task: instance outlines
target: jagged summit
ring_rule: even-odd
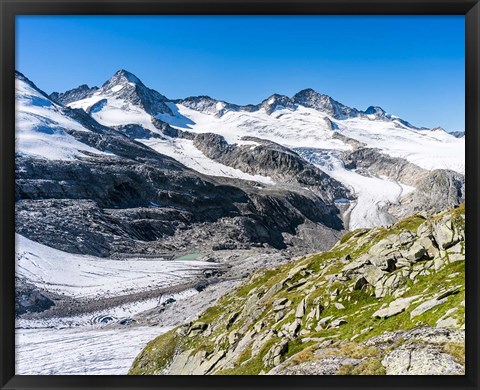
[[[117,85],[123,85],[126,83],[132,83],[141,86],[145,87],[145,86],[141,80],[136,76],[132,73],[124,69],[121,69],[114,73],[114,74],[111,78],[104,83],[102,87],[105,87]]]
[[[16,70],[15,71],[15,78],[18,79],[27,79],[27,77],[25,76],[20,72]]]
[[[369,106],[364,112],[365,114],[370,115],[381,116],[385,116],[386,112],[385,110],[378,106]]]
[[[293,102],[308,108],[312,108],[318,110],[322,110],[336,119],[345,119],[359,116],[361,112],[354,108],[346,106],[327,95],[318,92],[310,88],[308,88],[299,92],[292,97]]]
[[[267,113],[270,114],[277,108],[284,108],[295,109],[295,105],[292,101],[292,99],[285,95],[281,95],[275,93],[260,103],[260,107],[264,108]]]
[[[72,102],[87,98],[92,96],[99,88],[95,86],[90,88],[87,84],[83,84],[78,87],[70,90],[68,90],[62,93],[56,92],[51,93],[49,96],[52,100],[63,105],[66,105]]]

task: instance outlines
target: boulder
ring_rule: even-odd
[[[439,352],[437,349],[431,347],[407,346],[402,346],[386,355],[381,364],[386,368],[386,375],[462,375],[465,371],[463,366],[455,361],[449,354]]]
[[[450,219],[442,219],[442,220],[435,222],[433,226],[433,235],[437,243],[441,248],[446,249],[454,245],[459,241],[459,236],[456,237],[452,223]]]
[[[375,286],[376,284],[386,273],[379,268],[374,266],[369,266],[365,267],[363,272],[363,276],[370,285]]]
[[[343,318],[337,318],[330,323],[328,327],[331,328],[338,328],[342,325],[347,324],[347,321]]]
[[[400,244],[401,245],[405,245],[410,243],[415,240],[416,236],[415,234],[408,230],[404,230],[406,231],[402,231],[398,236],[398,241]]]
[[[425,256],[428,254],[427,249],[423,246],[417,241],[409,248],[409,250],[405,252],[403,257],[412,262],[421,260]]]
[[[297,318],[301,318],[305,315],[306,303],[305,297],[298,305],[296,309],[295,316]]]
[[[392,293],[397,289],[402,286],[406,283],[406,278],[401,275],[399,272],[393,274],[384,276],[376,283],[375,288],[375,295],[377,298],[381,298]]]
[[[293,357],[287,360],[281,365],[271,370],[267,375],[336,375],[340,368],[345,365],[355,366],[364,361],[361,359],[357,359],[340,356],[328,356],[323,358],[305,362],[295,365],[290,364],[292,359],[294,359],[295,355]]]
[[[385,319],[394,316],[401,313],[407,309],[413,300],[417,299],[419,297],[417,296],[413,297],[407,298],[400,298],[392,301],[388,307],[378,310],[371,315],[374,317]]]
[[[426,301],[421,304],[411,311],[410,316],[412,318],[416,317],[437,306],[446,302],[448,298],[439,299],[435,298]]]
[[[440,328],[454,328],[458,327],[458,325],[457,320],[451,317],[447,317],[437,321],[436,326]]]
[[[365,277],[361,276],[359,276],[355,281],[354,285],[353,286],[353,290],[361,290],[364,286],[368,284],[368,282]]]
[[[263,360],[265,366],[270,367],[279,365],[282,361],[283,357],[288,350],[288,340],[284,339],[276,344],[264,355]]]

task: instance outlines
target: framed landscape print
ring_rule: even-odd
[[[410,2],[183,2],[2,1],[2,177],[2,382],[2,389],[37,388],[338,388],[478,388],[478,256],[479,6],[477,1]]]

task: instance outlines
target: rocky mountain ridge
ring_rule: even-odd
[[[296,251],[302,247],[302,241],[292,237],[302,237],[308,251],[318,246],[325,248],[334,244],[344,227],[337,208],[328,200],[302,188],[278,185],[272,188],[243,180],[205,176],[135,140],[128,132],[137,131],[129,127],[114,128],[101,125],[83,110],[58,106],[23,75],[16,74],[20,92],[27,85],[26,105],[19,108],[19,115],[30,110],[43,110],[42,133],[35,125],[27,131],[47,138],[58,133],[67,139],[89,147],[92,152],[83,152],[74,158],[62,159],[41,158],[24,153],[16,153],[16,230],[28,238],[67,252],[106,256],[118,253],[163,253],[167,251],[234,248],[265,247],[284,249],[296,243]],[[116,75],[119,82],[128,84],[138,80],[121,72]],[[47,117],[54,113],[65,126],[61,128]],[[127,94],[138,91],[134,86]],[[163,139],[161,133],[155,133],[159,139]],[[103,88],[108,89],[112,86],[106,83]],[[314,237],[323,237],[318,242]]]
[[[360,229],[346,234],[331,250],[271,269],[257,271],[250,279],[223,297],[194,321],[178,327],[150,342],[138,356],[130,369],[130,374],[243,374],[330,375],[334,374],[375,375],[381,374],[444,375],[464,373],[465,275],[465,214],[463,205],[431,217],[414,215],[387,228]]]
[[[163,120],[176,115],[169,99],[144,85],[135,75],[121,69],[99,88],[82,87],[54,97],[64,102],[83,97],[86,103],[83,109],[57,105],[55,111],[73,123],[82,125],[81,130],[63,124],[61,131],[97,153],[86,152],[74,162],[48,161],[24,154],[18,156],[17,192],[18,226],[19,232],[49,245],[60,245],[60,249],[70,250],[105,256],[125,250],[129,252],[162,251],[172,248],[183,248],[183,236],[190,231],[200,244],[217,248],[217,241],[230,248],[269,245],[281,250],[298,244],[308,251],[324,249],[333,244],[342,230],[349,227],[349,212],[362,198],[348,182],[332,176],[328,163],[334,155],[329,151],[317,161],[315,153],[298,153],[294,149],[258,136],[244,136],[239,144],[228,142],[221,134],[197,132],[171,125]],[[383,213],[388,222],[417,211],[436,212],[464,201],[464,176],[448,170],[429,171],[401,158],[391,156],[332,129],[332,140],[339,140],[351,149],[340,152],[339,161],[346,169],[364,177],[387,178],[417,189],[394,203],[379,204],[373,213]],[[360,116],[358,112],[310,89],[302,91],[290,99],[281,95],[274,95],[260,104],[267,111],[282,105],[301,104],[331,112],[330,127],[335,128],[334,118]],[[269,185],[250,183],[235,178],[205,177],[181,164],[192,159],[185,154],[179,161],[176,154],[164,153],[179,147],[195,148],[205,159],[205,163],[213,162],[249,175],[268,179]],[[129,113],[128,105],[141,108],[151,124],[123,122],[119,125],[102,125],[95,119],[110,99],[118,103],[117,109]],[[89,249],[64,237],[62,232],[54,233],[56,223],[68,228],[57,213],[60,198],[75,225],[67,225],[91,244]],[[187,99],[192,108],[218,114],[218,101],[205,97]],[[51,215],[43,214],[38,220],[53,233],[44,238],[29,214],[39,207],[51,207]],[[22,74],[16,74],[19,82],[26,83],[43,99],[42,106],[55,104]],[[76,202],[81,202],[82,206],[92,210],[91,220],[78,221]],[[364,114],[383,118],[385,114],[380,107],[370,107]],[[205,233],[204,226],[209,225],[225,233]],[[190,208],[189,203],[197,205],[197,198],[212,206]],[[222,104],[221,110],[239,110],[240,106]],[[58,128],[53,128],[46,116],[48,131],[56,132]],[[213,186],[204,193],[205,186],[196,183],[207,183]],[[99,223],[107,228],[97,230],[92,227]],[[279,221],[266,218],[269,214],[276,215]],[[214,205],[218,196],[227,200]],[[36,100],[32,100],[29,107],[36,109]],[[153,184],[151,177],[163,178]],[[50,139],[48,133],[40,132],[45,139]],[[324,239],[314,240],[314,233]],[[165,145],[158,150],[153,144]],[[109,184],[102,189],[104,179]],[[272,211],[281,208],[280,215]],[[88,183],[78,178],[89,178]],[[258,109],[249,105],[249,111]],[[164,189],[166,179],[170,184]]]
[[[100,93],[110,91],[117,92],[121,91],[123,87],[134,86],[138,96],[132,99],[131,91],[127,94],[123,92],[118,96],[143,105],[147,112],[154,116],[161,113],[173,114],[169,108],[161,104],[157,106],[152,102],[170,102],[184,105],[195,110],[214,114],[221,116],[229,111],[239,111],[254,112],[263,108],[269,115],[279,107],[294,110],[299,106],[310,108],[321,111],[337,119],[343,119],[372,116],[377,119],[396,121],[412,129],[427,129],[423,127],[419,128],[400,118],[389,114],[379,106],[370,106],[364,111],[344,105],[328,95],[318,92],[311,88],[307,88],[298,92],[291,97],[275,93],[268,97],[258,104],[250,104],[242,105],[231,103],[204,95],[177,99],[169,99],[152,89],[146,87],[138,77],[122,68],[117,72],[99,88],[95,87],[90,88],[85,84],[65,92],[52,92],[49,98],[65,105],[91,96],[96,92]]]
[[[442,130],[419,128],[404,120],[388,113],[379,106],[370,106],[364,111],[352,108],[312,89],[305,89],[290,97],[276,93],[257,104],[239,105],[203,96],[170,100],[162,95],[157,97],[158,102],[167,105],[169,112],[162,106],[155,110],[135,109],[123,119],[111,119],[124,115],[118,110],[130,104],[141,106],[124,93],[123,71],[119,71],[104,84],[104,92],[95,94],[95,99],[83,99],[68,105],[85,109],[91,116],[105,125],[124,131],[126,135],[180,161],[190,167],[208,174],[225,175],[228,167],[230,176],[246,174],[263,178],[264,182],[282,182],[311,189],[324,199],[331,201],[346,199],[356,205],[357,211],[352,213],[353,226],[373,226],[379,223],[387,223],[416,211],[439,211],[463,201],[462,177],[464,170],[460,155],[461,141]],[[425,194],[426,187],[421,181],[428,173],[440,169],[444,173],[436,172],[435,177],[444,176],[443,183],[455,177],[458,196],[439,201],[439,207],[427,200],[443,195],[443,191]],[[374,186],[356,184],[362,177],[375,178],[377,186],[390,186],[390,193],[379,196]],[[143,84],[137,77],[127,72],[127,84]],[[396,182],[402,189],[399,195],[391,182]],[[310,148],[312,153],[296,153]],[[324,193],[339,194],[334,199]],[[413,196],[410,187],[418,193]],[[381,218],[367,216],[379,214]],[[345,213],[344,220],[350,219]]]

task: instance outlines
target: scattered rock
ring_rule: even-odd
[[[437,306],[446,302],[448,298],[439,299],[435,298],[424,302],[411,311],[410,316],[412,318],[416,317]]]
[[[378,310],[371,316],[375,317],[385,319],[396,315],[403,312],[408,308],[412,301],[418,298],[418,296],[414,297],[406,298],[400,298],[390,303],[390,305],[386,308]]]

